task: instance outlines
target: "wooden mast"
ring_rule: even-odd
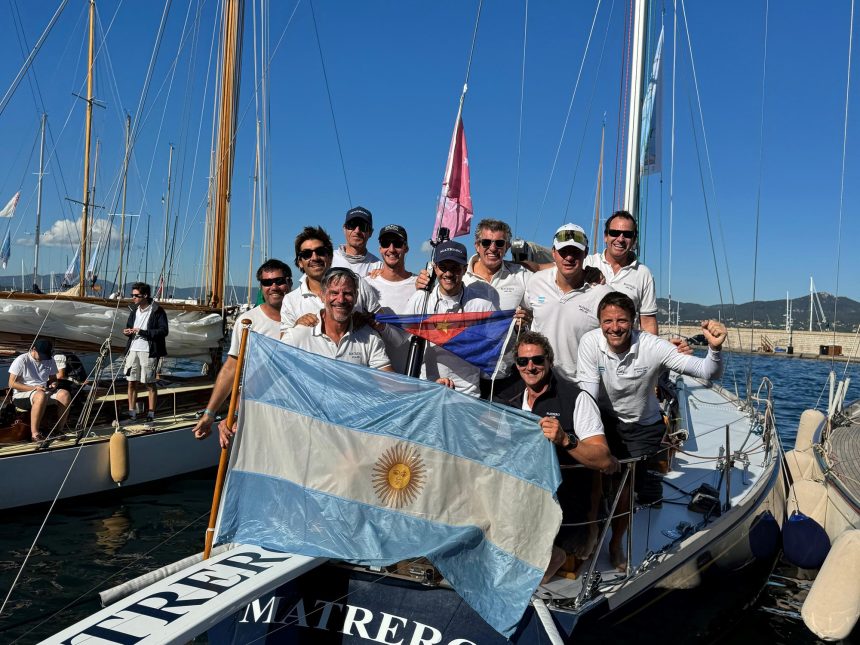
[[[35,293],[38,276],[38,272],[40,248],[41,221],[42,203],[42,191],[44,171],[44,157],[45,137],[46,123],[47,115],[43,113],[41,119],[41,137],[40,142],[39,165],[37,196],[36,222],[34,234],[34,241],[35,245],[34,256],[33,283]]]
[[[79,283],[79,294],[82,298],[86,294],[87,244],[88,220],[90,203],[89,186],[93,99],[94,46],[95,22],[95,0],[89,0],[89,36],[88,59],[87,96],[85,139],[85,147],[83,181],[83,200],[81,226],[80,274]]]
[[[223,0],[223,22],[221,94],[216,152],[215,183],[215,202],[210,263],[212,292],[209,297],[209,303],[212,308],[221,308],[224,303],[225,281],[226,233],[229,220],[229,203],[233,168],[236,122],[236,114],[235,109],[239,91],[239,60],[241,52],[244,0]]]

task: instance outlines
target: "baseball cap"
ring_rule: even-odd
[[[378,238],[380,242],[387,235],[394,235],[406,242],[408,241],[407,236],[407,232],[405,228],[399,225],[394,224],[390,224],[383,227],[380,231]]]
[[[47,360],[52,358],[53,354],[53,346],[51,341],[47,339],[38,339],[33,343],[33,348],[37,351],[40,360]]]
[[[346,223],[352,220],[359,219],[365,221],[372,226],[372,213],[367,209],[361,206],[356,206],[347,211],[344,223]]]
[[[434,252],[434,263],[438,264],[444,261],[449,260],[454,261],[464,266],[468,264],[468,258],[465,246],[459,242],[453,241],[447,241],[436,245]]]
[[[561,226],[556,232],[553,238],[553,248],[559,250],[568,246],[573,246],[584,251],[588,248],[588,240],[585,231],[578,225],[568,223]]]

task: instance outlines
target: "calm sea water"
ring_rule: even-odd
[[[34,643],[98,609],[97,592],[202,549],[215,471],[178,478],[118,494],[63,502],[54,509],[0,619],[0,643]],[[773,357],[731,355],[723,385],[743,394],[747,368],[751,366],[754,385],[767,373],[774,384],[778,430],[786,448],[792,447],[799,415],[808,407],[827,404],[826,381],[830,363]],[[759,639],[767,643],[804,644],[819,643],[805,628],[799,618],[800,603],[809,583],[792,579],[790,567],[780,566],[754,607],[750,608],[729,633],[717,636],[717,643],[748,643]],[[0,596],[5,597],[44,519],[46,508],[12,512],[0,517]],[[860,398],[860,369],[852,365],[849,372],[853,380],[848,400]],[[841,377],[845,365],[835,364],[837,372]]]

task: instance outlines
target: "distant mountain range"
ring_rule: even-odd
[[[757,328],[785,329],[786,300],[748,302],[734,306],[730,303],[723,305],[703,305],[685,302],[680,302],[680,322],[692,324],[707,318],[718,318],[729,326],[750,327],[754,323]],[[836,331],[853,332],[860,323],[860,302],[844,297],[838,298]],[[813,332],[822,329],[833,330],[834,296],[825,292],[818,294],[826,325],[819,326],[821,319],[817,305],[813,304]],[[796,330],[809,330],[810,300],[807,296],[790,300],[793,323],[792,328]],[[663,298],[658,298],[658,322],[662,323],[668,319],[668,301]],[[673,321],[679,303],[673,300],[672,307]]]

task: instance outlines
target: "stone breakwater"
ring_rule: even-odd
[[[821,355],[821,346],[840,346],[842,351],[836,355],[844,358],[860,359],[860,336],[856,333],[811,332],[796,330],[791,333],[791,343],[795,357],[831,359],[830,355]],[[729,327],[725,350],[737,352],[771,353],[773,349],[786,350],[789,344],[789,336],[784,329],[756,329]],[[664,325],[660,327],[661,335],[669,333],[690,337],[701,333],[701,327],[690,325],[672,326]],[[785,355],[785,351],[778,351],[773,355]]]

